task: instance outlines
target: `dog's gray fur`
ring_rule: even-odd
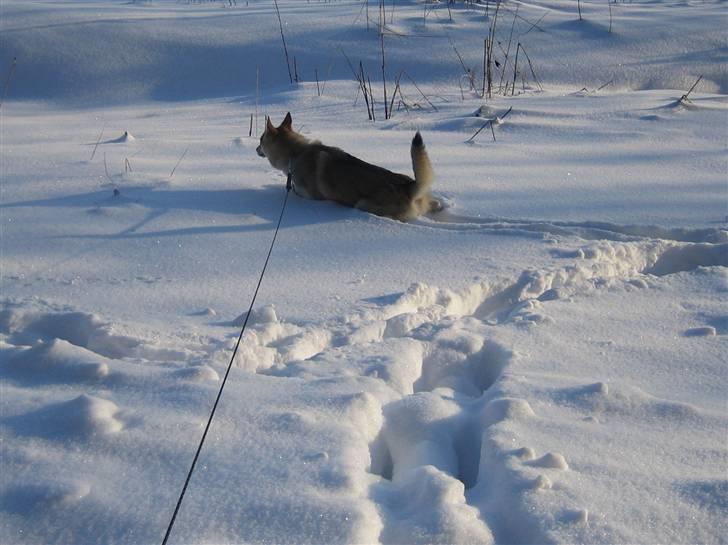
[[[291,174],[294,188],[297,194],[310,199],[325,199],[380,215],[404,221],[441,208],[440,202],[432,198],[430,190],[433,176],[431,164],[422,139],[418,131],[412,141],[411,150],[414,179],[363,161],[338,148],[324,145],[317,141],[311,141],[293,130],[291,114],[289,112],[279,127],[275,127],[268,117],[265,131],[256,150],[261,157],[266,157],[274,168]]]

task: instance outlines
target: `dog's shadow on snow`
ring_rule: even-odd
[[[189,190],[148,187],[123,187],[116,193],[109,189],[48,199],[32,200],[0,204],[0,209],[27,207],[79,208],[92,215],[105,216],[119,210],[129,209],[145,212],[140,221],[136,212],[134,223],[116,233],[92,234],[68,234],[58,233],[54,236],[60,238],[111,239],[126,238],[154,238],[173,236],[237,233],[272,230],[277,224],[286,195],[284,184],[270,184],[256,188],[214,190]],[[291,191],[288,196],[285,213],[281,225],[281,229],[346,220],[365,213],[326,201],[314,201],[303,199]],[[200,216],[194,216],[191,222],[194,226],[165,229],[149,229],[154,222],[167,214],[186,210],[192,212],[205,212],[235,216],[241,220],[216,224],[200,225]],[[177,225],[187,223],[186,216],[178,214],[174,220]]]

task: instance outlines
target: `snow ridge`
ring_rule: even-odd
[[[512,448],[513,435],[505,443],[500,428],[537,416],[527,399],[502,395],[498,386],[516,354],[492,339],[494,328],[506,325],[530,327],[553,322],[545,308],[553,301],[563,301],[614,285],[646,286],[646,279],[705,267],[728,266],[728,244],[691,243],[653,240],[638,242],[601,241],[570,251],[553,252],[556,257],[574,260],[572,264],[552,270],[525,271],[515,280],[481,281],[458,291],[415,284],[392,303],[320,324],[298,326],[281,321],[272,308],[260,309],[235,363],[242,368],[275,377],[336,380],[337,375],[358,376],[385,382],[388,394],[367,398],[364,408],[370,455],[369,471],[380,479],[371,486],[369,495],[382,517],[381,543],[421,542],[484,543],[541,541],[544,536],[538,519],[530,516],[518,498],[521,494],[552,489],[570,463],[559,452],[536,453],[531,447]],[[588,508],[563,506],[560,522],[586,526],[589,516]],[[577,397],[596,399],[608,396],[608,385],[597,383],[580,389]]]

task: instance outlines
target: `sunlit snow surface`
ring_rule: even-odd
[[[420,129],[437,174],[433,190],[446,209],[406,224],[291,194],[276,245],[215,418],[169,543],[723,543],[728,510],[726,393],[728,389],[728,191],[725,3],[716,2],[639,2],[610,4],[603,2],[573,2],[504,2],[498,10],[496,56],[511,84],[516,43],[521,43],[516,91],[484,100],[471,90],[458,55],[481,87],[483,43],[496,6],[448,5],[399,0],[388,6],[385,46],[389,98],[403,69],[392,119],[384,120],[377,2],[358,2],[278,1],[289,54],[301,81],[290,86],[274,3],[93,2],[4,2],[0,8],[0,83],[8,89],[0,111],[0,543],[158,543],[162,540],[252,296],[284,200],[286,178],[254,153],[267,114],[277,123],[290,110],[296,130],[393,170],[410,174],[409,141]],[[367,69],[377,101],[377,122],[371,122],[345,56]],[[703,75],[687,102],[679,99]]]

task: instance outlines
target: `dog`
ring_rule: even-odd
[[[431,196],[433,170],[421,135],[418,131],[411,142],[411,154],[414,178],[368,163],[341,150],[307,138],[292,129],[292,118],[289,111],[279,127],[275,127],[269,118],[266,119],[266,127],[256,151],[259,156],[267,158],[273,167],[290,175],[294,191],[304,198],[333,201],[343,205],[363,210],[377,215],[405,221],[427,213],[442,210],[442,204]]]

